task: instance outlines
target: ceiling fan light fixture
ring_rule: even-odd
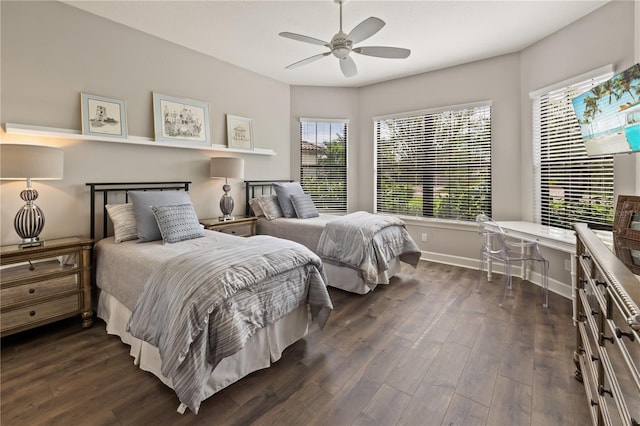
[[[340,59],[346,59],[351,51],[349,48],[345,47],[341,47],[339,48],[335,48],[332,50],[332,54],[336,57]]]

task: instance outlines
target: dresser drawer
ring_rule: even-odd
[[[46,322],[52,318],[61,317],[65,315],[72,315],[79,312],[79,295],[75,294],[46,302],[2,312],[1,317],[0,332],[4,332],[15,328],[24,327],[35,323]]]
[[[246,224],[241,224],[225,227],[220,228],[216,228],[215,230],[223,233],[235,235],[240,236],[248,236],[252,235],[252,226],[251,222]]]
[[[33,261],[31,264],[27,263],[22,263],[5,266],[0,269],[0,278],[4,287],[9,283],[26,281],[40,279],[40,277],[45,277],[49,275],[77,269],[75,265],[64,265],[55,258],[49,258],[43,261]]]
[[[77,274],[68,275],[44,280],[26,284],[3,288],[0,293],[0,306],[4,308],[13,304],[34,301],[35,303],[39,299],[61,293],[67,293],[79,288],[79,286]]]

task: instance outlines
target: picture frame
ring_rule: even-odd
[[[127,138],[127,124],[126,101],[118,99],[110,98],[81,92],[81,110],[82,134],[96,136],[120,138]]]
[[[210,130],[209,103],[190,99],[180,98],[153,92],[153,107],[155,140],[159,142],[183,142],[190,145],[207,146],[211,146]]]
[[[635,274],[640,276],[640,241],[616,236],[614,236],[614,248],[616,256]]]
[[[235,115],[227,114],[227,131],[228,147],[233,148],[250,150],[254,150],[253,129],[252,119]]]
[[[613,230],[614,236],[627,238],[633,240],[640,241],[640,196],[623,195],[619,195],[616,206],[614,220]]]

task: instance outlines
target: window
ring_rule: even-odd
[[[479,213],[491,214],[491,110],[490,101],[468,105],[455,106],[384,117],[374,119],[376,150],[376,212],[461,220],[474,220]]]
[[[311,196],[317,209],[322,212],[330,212],[343,213],[347,211],[347,132],[348,122],[344,120],[334,120],[300,119],[301,185],[305,192]]]
[[[580,222],[588,223],[591,227],[601,229],[612,229],[614,206],[614,165],[612,156],[588,157],[581,136],[579,123],[573,110],[571,99],[591,89],[612,76],[611,70],[600,69],[591,73],[537,92],[530,95],[533,101],[534,213],[534,221],[546,225],[568,229],[572,229],[573,223]],[[601,96],[615,96],[613,92]]]

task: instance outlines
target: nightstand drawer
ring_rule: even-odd
[[[45,277],[53,274],[76,269],[76,265],[64,265],[55,258],[48,257],[45,261],[32,259],[33,261],[31,264],[27,263],[23,263],[5,266],[0,269],[0,277],[4,287],[10,282],[31,280],[35,280],[41,277]]]
[[[216,231],[224,233],[229,234],[240,236],[248,236],[253,235],[252,228],[252,224],[249,223],[245,224],[239,224],[232,226],[214,229]]]
[[[79,311],[79,295],[75,294],[46,302],[7,311],[2,313],[2,320],[0,332],[4,333],[7,330],[23,327],[34,323],[45,322],[49,319],[66,315],[71,316]]]
[[[11,287],[3,288],[0,293],[0,306],[4,307],[19,303],[26,302],[57,294],[79,289],[77,274],[73,274],[45,280]]]

